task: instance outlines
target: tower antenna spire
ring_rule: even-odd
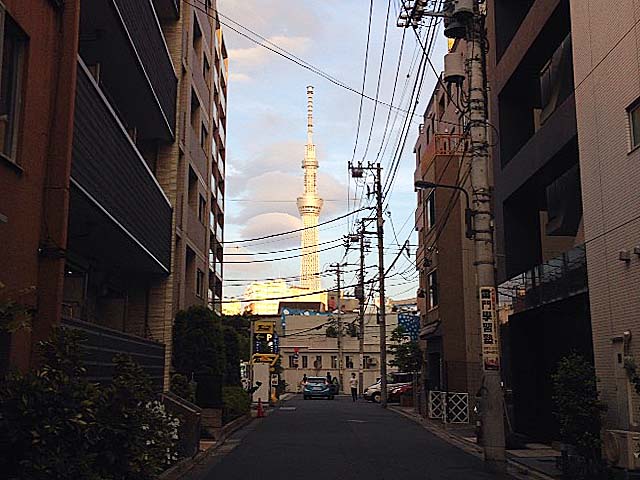
[[[313,96],[314,90],[313,86],[307,86],[307,144],[308,146],[313,144]]]

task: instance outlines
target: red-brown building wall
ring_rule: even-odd
[[[50,0],[4,0],[7,13],[28,36],[21,94],[22,101],[17,142],[17,164],[13,164],[4,158],[0,158],[0,213],[8,219],[0,225],[0,281],[6,285],[0,295],[14,297],[28,289],[18,300],[36,309],[31,331],[21,330],[4,342],[4,358],[0,358],[0,366],[6,366],[7,354],[11,364],[23,370],[30,365],[34,353],[32,346],[47,336],[52,324],[58,321],[60,313],[67,225],[69,181],[78,34],[79,0],[67,0],[61,8]]]

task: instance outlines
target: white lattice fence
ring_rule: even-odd
[[[452,392],[430,391],[429,394],[428,408],[429,418],[442,420],[445,423],[469,423],[469,398],[468,393]]]
[[[444,392],[434,391],[429,391],[429,397],[428,408],[429,418],[436,419],[441,419],[444,417],[445,405],[445,397]]]

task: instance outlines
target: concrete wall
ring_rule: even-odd
[[[573,0],[571,8],[576,105],[584,214],[584,223],[595,361],[601,396],[608,406],[604,423],[607,428],[638,430],[640,401],[629,384],[621,361],[626,353],[640,360],[640,294],[640,255],[632,253],[630,263],[619,260],[619,250],[631,250],[640,244],[640,220],[638,216],[640,201],[640,150],[631,150],[627,108],[640,97],[640,50],[637,45],[640,38],[640,2],[631,0],[603,2],[592,0]],[[626,352],[622,336],[624,331],[630,331],[633,335]]]

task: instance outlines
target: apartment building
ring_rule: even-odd
[[[424,378],[426,390],[474,393],[479,389],[481,377],[480,324],[476,296],[473,242],[467,237],[465,215],[467,206],[465,193],[450,187],[460,187],[470,194],[470,162],[464,116],[458,107],[468,89],[468,78],[454,77],[448,88],[438,83],[425,112],[415,149],[416,159],[415,179],[443,185],[439,187],[418,190],[416,217],[419,244],[416,263],[420,273],[419,310],[421,314],[421,338],[425,354]],[[458,65],[463,74],[467,42],[458,40],[450,46],[447,63]],[[446,76],[453,72],[444,72]]]
[[[0,372],[10,364],[23,370],[29,367],[38,341],[47,337],[51,327],[60,318],[62,298],[62,283],[67,232],[69,171],[71,167],[71,141],[73,133],[73,107],[75,92],[79,10],[79,0],[63,2],[35,0],[5,0],[0,5],[0,75],[0,277],[0,301],[11,299],[24,305],[36,312],[36,318],[30,330],[23,329],[13,334],[0,333]]]
[[[176,278],[173,299],[174,311],[196,304],[211,306],[220,314],[222,293],[224,209],[226,138],[226,108],[228,69],[227,53],[221,28],[212,2],[179,3],[179,16],[174,15],[175,10],[165,9],[170,14],[159,17],[163,27],[167,34],[168,44],[174,63],[179,66],[177,140],[172,157],[174,161],[166,173],[165,182],[175,198],[176,217],[174,247],[174,274]]]
[[[287,313],[283,313],[280,323],[276,322],[276,330],[279,336],[279,350],[283,371],[280,378],[286,382],[288,391],[296,392],[303,375],[312,376],[326,376],[328,371],[333,376],[339,377],[338,360],[339,351],[336,336],[327,336],[327,326],[332,323],[335,327],[335,314],[289,309]],[[365,314],[364,354],[362,359],[363,371],[363,388],[375,383],[380,376],[380,330],[375,312]],[[357,333],[357,314],[346,313],[341,317],[347,333],[343,337],[343,382],[347,382],[352,373],[359,374],[360,357]],[[398,315],[390,312],[387,316],[387,338],[391,337],[391,333],[398,325]],[[347,325],[354,324],[351,335]],[[392,360],[393,356],[389,354],[386,361]],[[389,367],[389,371],[395,370]]]
[[[2,115],[5,144],[2,179],[9,197],[2,205],[3,262],[9,286],[17,291],[33,288],[25,302],[35,308],[32,339],[23,331],[5,339],[3,351],[6,363],[28,366],[32,343],[47,336],[52,325],[60,324],[83,330],[94,353],[88,365],[88,377],[98,380],[110,377],[114,352],[130,353],[160,386],[167,386],[170,370],[172,326],[176,311],[198,303],[219,309],[222,292],[222,248],[224,205],[225,122],[227,79],[227,55],[220,27],[210,3],[194,7],[172,0],[131,2],[126,0],[81,0],[77,2],[25,2],[2,9],[8,62],[1,85],[7,89],[6,115]],[[50,15],[50,23],[32,21]],[[46,141],[32,141],[39,131]],[[55,21],[64,18],[62,29]]]
[[[558,438],[558,426],[553,414],[551,375],[562,357],[574,350],[592,360],[593,355],[581,183],[581,166],[576,119],[576,103],[573,58],[570,0],[488,0],[487,7],[489,45],[490,119],[494,133],[492,152],[495,190],[495,232],[499,299],[510,307],[510,314],[502,328],[507,389],[513,393],[514,428],[519,432],[541,440]]]
[[[594,356],[600,396],[607,406],[604,416],[604,450],[612,463],[624,468],[640,469],[640,464],[633,454],[637,449],[637,440],[640,429],[640,398],[635,392],[625,368],[625,362],[633,361],[637,364],[640,357],[640,334],[638,286],[640,282],[640,220],[638,216],[640,169],[640,60],[638,47],[640,6],[633,2],[611,2],[571,1],[571,11],[575,97],[584,217],[584,225]]]

